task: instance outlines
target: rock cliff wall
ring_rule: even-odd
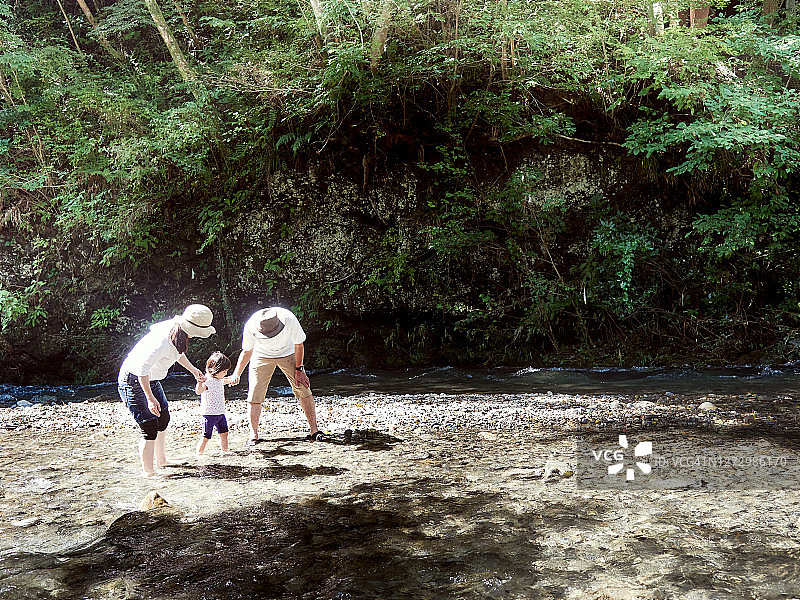
[[[449,219],[431,198],[434,181],[409,166],[395,166],[368,180],[360,170],[312,165],[300,170],[272,174],[257,202],[224,217],[219,238],[201,249],[203,239],[191,218],[169,223],[151,256],[137,264],[124,260],[107,267],[101,265],[102,251],[75,233],[65,238],[48,229],[6,232],[0,239],[0,290],[30,290],[26,315],[11,322],[12,305],[2,307],[7,323],[0,339],[0,381],[18,383],[68,381],[90,382],[112,378],[123,356],[151,322],[179,313],[187,303],[202,302],[213,308],[218,336],[193,344],[189,355],[198,362],[213,348],[236,354],[242,322],[259,306],[278,304],[297,310],[309,335],[309,362],[317,367],[363,364],[399,366],[411,362],[459,360],[458,352],[440,352],[443,346],[469,345],[470,333],[455,338],[448,333],[448,318],[461,311],[467,321],[475,312],[487,308],[469,294],[479,288],[511,296],[522,283],[501,253],[504,237],[494,231],[491,243],[475,243],[466,252],[452,251],[446,261],[437,259],[443,250],[435,245],[436,227],[451,227],[450,237],[459,235],[457,219]],[[500,189],[511,179],[525,190],[527,207],[518,218],[528,224],[539,219],[544,206],[559,204],[567,225],[547,250],[558,263],[588,250],[585,212],[599,203],[632,207],[639,196],[650,193],[637,161],[592,147],[531,153],[514,157],[507,171],[481,182],[484,190]],[[517,335],[518,343],[531,345],[531,356],[546,343],[546,335]],[[464,356],[480,363],[480,347]],[[134,218],[169,218],[156,215],[130,215]],[[545,243],[531,234],[532,247]],[[42,314],[30,318],[36,305]]]

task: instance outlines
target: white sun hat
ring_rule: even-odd
[[[213,319],[213,315],[211,311],[207,306],[199,304],[193,304],[186,307],[186,308],[181,316],[176,317],[177,321],[180,325],[181,329],[191,337],[207,338],[211,335],[216,333],[215,329],[211,324]]]

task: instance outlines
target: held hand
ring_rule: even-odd
[[[193,373],[193,375],[197,382],[203,383],[204,382],[206,378],[205,373],[199,370],[198,370]]]
[[[240,380],[240,375],[234,373],[234,374],[227,378],[226,379],[229,386],[233,386],[238,385],[238,384]]]

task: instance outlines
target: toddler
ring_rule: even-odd
[[[220,438],[220,444],[223,455],[230,454],[228,443],[228,426],[225,414],[224,384],[230,382],[226,376],[231,367],[231,362],[227,356],[217,351],[210,356],[206,364],[206,379],[197,383],[195,390],[197,394],[201,395],[201,408],[203,428],[203,432],[196,449],[197,455],[203,455],[207,444],[216,428]]]

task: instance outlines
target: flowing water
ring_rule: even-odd
[[[363,393],[383,394],[470,393],[487,394],[508,393],[623,394],[635,395],[672,393],[713,394],[751,394],[768,395],[791,394],[800,390],[800,365],[749,365],[722,367],[673,367],[623,368],[602,367],[587,369],[539,368],[505,368],[473,370],[449,367],[395,371],[375,371],[363,369],[348,369],[312,372],[314,390],[317,395],[353,395]],[[0,407],[11,399],[35,401],[43,397],[69,402],[116,396],[116,383],[80,386],[17,386],[0,384]],[[168,394],[192,395],[193,379],[178,370],[164,382]],[[291,388],[281,385],[282,377],[275,376],[271,394],[283,396],[291,396]],[[240,398],[246,395],[246,387],[241,385],[228,392],[229,397]]]
[[[688,487],[667,490],[583,488],[573,475],[576,431],[563,429],[429,430],[422,428],[391,431],[350,429],[327,444],[308,443],[297,430],[277,433],[256,448],[244,449],[245,431],[232,428],[233,456],[193,457],[194,433],[175,426],[170,446],[178,463],[155,482],[137,476],[134,428],[57,434],[31,430],[0,432],[0,463],[4,480],[0,492],[0,599],[17,600],[47,598],[192,599],[207,598],[410,599],[469,598],[770,600],[800,598],[800,491],[765,483],[757,489],[710,491]],[[422,394],[408,401],[422,412],[454,402],[514,402],[496,394],[542,394],[571,394],[575,405],[585,407],[618,393],[627,402],[646,396],[674,403],[680,394],[712,394],[725,411],[718,421],[679,419],[650,431],[654,444],[679,439],[698,448],[733,449],[762,430],[719,432],[726,419],[739,423],[797,421],[799,372],[792,366],[778,368],[587,370],[498,369],[486,371],[443,369],[380,373],[355,370],[312,374],[321,411],[391,404],[401,394]],[[113,384],[96,386],[36,388],[2,387],[0,392],[42,403],[96,400],[83,406],[100,411],[120,411]],[[775,427],[760,442],[766,452],[800,454],[796,429]],[[167,380],[167,392],[181,420],[181,397],[191,397],[189,378],[178,376]],[[137,510],[141,499],[155,490],[172,506],[147,512]],[[272,395],[285,397],[290,391],[277,386]],[[335,394],[346,398],[339,404],[324,397]],[[228,398],[242,400],[242,385]]]

